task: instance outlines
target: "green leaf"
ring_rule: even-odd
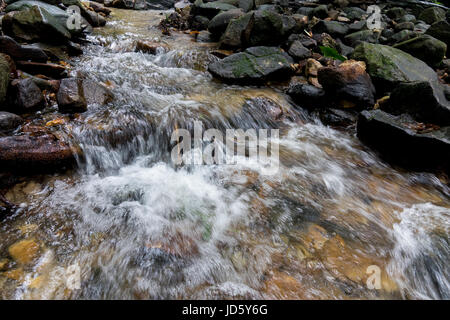
[[[347,58],[341,55],[333,48],[322,46],[320,46],[321,51],[324,56],[327,57],[332,58],[336,60],[344,61],[348,59]]]

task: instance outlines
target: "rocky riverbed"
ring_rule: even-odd
[[[8,0],[2,8],[0,46],[0,285],[2,298],[415,298],[449,298],[448,278],[449,236],[450,105],[448,45],[450,12],[442,5],[411,1],[315,1],[225,0],[209,2],[133,1],[124,0],[99,2]],[[270,177],[255,163],[231,167],[176,168],[170,161],[170,134],[174,128],[191,128],[193,119],[201,121],[206,128],[281,128],[280,176]],[[64,269],[75,263],[82,265],[82,289],[73,291],[64,284]],[[381,291],[366,288],[367,266],[378,265],[383,271]],[[79,25],[66,22],[73,18],[66,8],[78,6],[81,16]],[[369,22],[376,18],[380,25],[374,29]],[[381,13],[367,11],[374,4]]]

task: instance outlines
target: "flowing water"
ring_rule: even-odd
[[[155,11],[145,12],[114,10],[112,22],[92,35],[83,56],[74,60],[72,73],[105,83],[114,88],[115,100],[106,106],[90,106],[89,111],[66,124],[60,134],[80,145],[86,155],[75,171],[27,179],[9,190],[6,197],[22,206],[18,212],[0,224],[0,297],[20,299],[165,299],[199,298],[327,299],[450,298],[449,256],[450,210],[449,188],[437,176],[426,173],[408,173],[390,166],[361,144],[352,132],[343,132],[325,126],[293,103],[281,91],[282,84],[264,88],[225,85],[213,79],[205,69],[208,63],[217,59],[208,52],[216,46],[194,42],[191,34],[174,33],[172,37],[164,36],[155,27],[164,16]],[[196,119],[206,128],[280,128],[280,159],[278,175],[268,175],[263,165],[251,158],[236,165],[175,166],[170,159],[170,135],[175,128],[191,128]],[[163,41],[171,50],[153,55],[133,52],[138,39]],[[25,238],[33,244],[24,254],[37,258],[15,261],[8,255],[8,247]],[[73,288],[67,280],[68,266],[79,266],[81,273],[80,289]],[[261,103],[283,113],[277,120],[261,108]],[[367,281],[373,272],[380,280],[379,286],[368,286]]]

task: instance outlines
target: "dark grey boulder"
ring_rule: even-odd
[[[347,25],[344,23],[339,22],[335,21],[330,21],[322,20],[313,26],[312,31],[314,33],[327,33],[334,37],[341,37],[345,36],[348,32],[349,29]]]
[[[219,61],[213,63],[209,65],[208,70],[216,77],[228,82],[241,83],[258,83],[266,80],[279,79],[286,79],[292,75],[293,71],[291,65],[294,61],[286,53],[275,47],[252,47],[242,52],[231,55]]]
[[[443,42],[429,35],[423,35],[394,45],[394,47],[406,52],[423,61],[424,61],[431,66],[435,66],[439,64],[443,59],[446,53],[447,49],[447,45]]]
[[[16,81],[13,84],[14,91],[16,92],[15,103],[16,107],[19,112],[25,113],[41,109],[45,106],[45,101],[44,96],[41,90],[31,78]]]
[[[288,53],[290,56],[297,60],[303,60],[311,57],[312,55],[311,50],[305,47],[300,40],[297,40],[293,42],[289,48]]]
[[[19,44],[15,40],[8,36],[0,36],[0,50],[11,57],[16,60],[28,60],[38,62],[47,62],[48,58],[44,51],[39,48],[34,46],[24,45]]]
[[[225,31],[228,26],[229,22],[233,19],[235,19],[243,15],[244,13],[242,9],[233,9],[225,12],[220,13],[217,15],[212,19],[211,20],[208,25],[208,31],[215,35],[222,35]]]
[[[427,23],[428,24],[432,24],[439,21],[444,20],[445,20],[446,13],[444,9],[436,7],[430,7],[422,11],[418,17],[418,19],[423,21]]]
[[[383,158],[397,164],[413,169],[425,170],[442,169],[448,173],[450,169],[450,127],[446,127],[436,128],[432,126],[427,128],[421,124],[416,122],[407,115],[394,116],[380,110],[361,111],[357,125],[357,134],[360,139],[371,147],[377,150]]]
[[[446,21],[440,21],[431,25],[426,32],[426,34],[430,35],[435,38],[447,44],[447,56],[450,55],[449,42],[450,44],[450,23]]]
[[[303,107],[311,109],[320,108],[324,107],[326,104],[326,97],[325,92],[322,88],[318,88],[312,85],[305,83],[295,83],[289,87],[287,92],[297,104]]]

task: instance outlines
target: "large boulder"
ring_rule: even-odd
[[[380,92],[386,92],[392,90],[400,83],[405,82],[437,80],[437,75],[434,70],[429,67],[426,63],[401,50],[384,45],[367,43],[363,42],[356,47],[352,55],[353,59],[366,62],[367,71],[371,77],[377,89],[380,89]]]
[[[423,35],[394,45],[394,47],[406,52],[419,59],[425,62],[431,66],[435,66],[439,64],[443,59],[446,53],[447,49],[447,45],[443,42],[429,35]]]
[[[366,67],[364,63],[360,61],[348,60],[336,67],[326,67],[318,69],[318,80],[328,95],[333,96],[338,100],[347,101],[354,105],[355,107],[364,108],[373,106],[375,102],[375,88],[372,83],[370,76],[365,71]]]
[[[450,90],[447,86],[443,85],[437,81],[418,81],[420,82],[403,83],[397,86],[392,92],[384,110],[394,114],[407,113],[414,116],[417,120],[434,123],[439,125],[450,126],[450,102],[446,96],[449,96]]]
[[[83,79],[73,78],[62,79],[59,90],[57,94],[57,101],[60,112],[65,113],[72,113],[83,112],[87,110],[87,103],[84,92]]]
[[[65,42],[71,38],[71,34],[67,28],[63,25],[52,15],[44,8],[37,5],[27,9],[17,12],[12,12],[4,17],[2,22],[2,26],[4,33],[12,37],[26,41],[35,41],[43,39],[49,42]]]
[[[398,164],[415,169],[427,170],[439,168],[449,172],[450,168],[450,127],[443,127],[427,126],[422,123],[418,123],[413,120],[407,115],[394,116],[380,110],[361,111],[357,125],[357,133],[359,138],[370,146],[379,151],[384,158]]]
[[[447,56],[448,55],[450,54],[450,46],[448,46],[450,42],[450,23],[446,21],[440,21],[433,24],[427,29],[426,34],[427,34],[447,44]]]
[[[234,54],[209,65],[208,70],[215,76],[227,82],[244,83],[260,82],[265,80],[274,79],[287,79],[293,72],[291,65],[293,61],[291,57],[276,47],[252,47],[243,52]]]
[[[75,162],[74,154],[78,152],[72,148],[67,144],[59,140],[54,136],[50,134],[39,135],[25,134],[26,135],[4,137],[0,139],[0,168],[5,169],[17,170],[21,172],[48,169],[54,170],[59,167],[71,165]]]
[[[44,51],[37,47],[33,46],[25,45],[21,45],[15,41],[15,40],[8,36],[0,36],[0,50],[11,57],[16,60],[28,60],[38,62],[47,62],[48,58]]]

